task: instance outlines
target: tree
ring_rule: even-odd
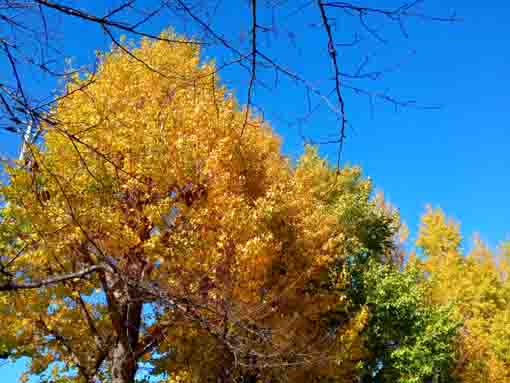
[[[218,81],[214,63],[201,61],[199,46],[169,31],[156,40],[143,39],[138,48],[114,47],[111,53],[100,55],[97,71],[69,82],[64,96],[47,115],[40,115],[41,129],[46,130],[44,146],[28,145],[24,159],[8,169],[9,181],[0,191],[4,201],[0,231],[0,288],[2,352],[32,358],[29,373],[69,381],[127,383],[143,377],[144,371],[172,380],[232,382],[235,378],[250,381],[288,376],[294,379],[353,379],[364,350],[360,335],[368,315],[364,305],[352,306],[346,289],[351,279],[345,276],[351,258],[387,260],[399,221],[371,197],[371,185],[356,168],[333,169],[310,147],[295,167],[281,154],[278,139],[260,117],[240,108],[233,96]],[[162,76],[150,68],[170,68],[180,76]]]
[[[401,272],[390,265],[383,265],[372,262],[364,277],[365,301],[370,311],[369,319],[364,334],[367,349],[370,350],[370,357],[365,359],[364,366],[363,382],[396,382],[415,383],[431,381],[438,382],[450,382],[452,378],[450,372],[454,358],[454,340],[461,322],[452,316],[452,307],[429,304],[430,285],[413,263]]]
[[[460,247],[461,238],[458,225],[452,221],[448,222],[442,210],[429,208],[423,217],[417,244],[421,247],[425,256],[421,261],[421,267],[428,274],[431,285],[431,302],[452,305],[454,317],[463,322],[456,343],[456,361],[453,373],[462,382],[510,382],[510,368],[508,350],[510,340],[508,308],[510,297],[508,274],[508,260],[505,255],[503,246],[501,254],[494,254],[476,235],[473,248],[468,254],[463,254]]]

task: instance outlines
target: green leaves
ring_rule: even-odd
[[[419,270],[412,268],[400,271],[389,265],[378,264],[372,261],[363,276],[366,304],[369,308],[369,321],[365,332],[366,346],[370,353],[370,359],[365,364],[365,382],[387,382],[418,383],[434,377],[439,382],[447,382],[448,370],[453,360],[453,341],[460,323],[452,319],[451,309],[447,307],[435,307],[427,303],[428,286]]]

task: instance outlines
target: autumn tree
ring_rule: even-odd
[[[509,264],[504,245],[499,253],[491,250],[476,236],[471,250],[467,253],[461,249],[461,237],[458,224],[447,218],[442,210],[429,207],[423,216],[417,243],[423,254],[420,262],[422,270],[426,271],[432,287],[430,295],[432,302],[452,305],[454,317],[463,322],[456,343],[456,360],[453,373],[462,382],[510,382],[510,360],[508,351],[510,344],[510,326],[508,308],[510,301],[510,286],[508,276]]]
[[[171,381],[223,382],[291,379],[297,381],[321,380],[352,381],[358,376],[358,365],[367,351],[361,334],[367,323],[368,312],[365,304],[352,305],[349,290],[355,282],[347,273],[355,260],[387,262],[393,250],[392,239],[398,229],[398,218],[371,198],[371,184],[355,166],[335,170],[310,147],[295,166],[281,154],[278,140],[268,125],[248,108],[241,108],[232,95],[218,80],[214,63],[201,61],[199,45],[167,31],[159,40],[142,40],[139,47],[113,47],[112,52],[100,55],[97,71],[66,83],[66,95],[46,114],[40,116],[45,136],[43,146],[27,145],[24,159],[8,168],[9,182],[2,187],[3,208],[0,229],[0,306],[1,312],[0,351],[14,359],[26,355],[31,361],[28,374],[69,382],[132,382],[146,373]],[[160,76],[168,67],[180,75]]]

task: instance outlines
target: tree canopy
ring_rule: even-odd
[[[0,229],[0,355],[12,359],[30,357],[28,374],[49,382],[297,382],[451,382],[501,381],[508,378],[510,344],[506,250],[498,259],[480,242],[468,256],[462,256],[459,229],[439,211],[429,210],[425,215],[417,244],[422,250],[420,256],[406,257],[398,238],[403,228],[397,211],[373,193],[371,181],[356,167],[333,168],[310,146],[295,164],[281,154],[280,141],[264,118],[239,105],[231,92],[219,81],[215,64],[201,59],[199,45],[167,31],[159,41],[142,40],[139,46],[113,48],[111,52],[100,55],[97,71],[66,83],[65,95],[43,120],[44,145],[28,145],[23,159],[7,169],[9,180],[0,190],[3,201]],[[174,67],[179,76],[161,75]]]

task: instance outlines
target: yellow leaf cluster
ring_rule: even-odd
[[[340,362],[343,370],[352,373],[363,352],[359,335],[366,322],[366,312],[351,313],[340,328],[328,328],[323,319],[332,313],[347,312],[348,301],[341,291],[346,282],[341,269],[349,256],[367,253],[375,237],[368,230],[393,223],[386,209],[370,199],[372,187],[357,167],[334,170],[310,147],[294,167],[281,154],[279,140],[264,120],[239,106],[232,95],[219,83],[213,62],[202,63],[197,44],[144,40],[128,54],[119,48],[100,56],[97,73],[75,78],[48,118],[43,148],[31,147],[28,162],[10,170],[11,182],[1,191],[9,203],[2,228],[6,256],[13,262],[23,280],[38,280],[102,263],[113,264],[122,276],[140,284],[151,283],[206,310],[197,311],[209,327],[191,325],[170,312],[164,313],[163,340],[156,351],[178,350],[175,360],[166,365],[171,382],[189,382],[215,374],[222,363],[220,345],[211,332],[220,330],[232,337],[237,336],[259,352],[276,354],[276,364],[293,352],[321,356],[325,361],[317,374],[334,374]],[[111,301],[122,292],[102,277],[90,276],[87,280],[74,281],[29,293],[4,320],[11,320],[17,334],[33,351],[32,373],[46,369],[56,358],[68,368],[93,368],[95,355],[90,349],[100,338],[119,331]],[[246,329],[254,325],[271,333],[271,340],[259,346]],[[159,323],[142,324],[142,334],[149,334]],[[12,245],[14,231],[20,243]],[[70,354],[61,339],[69,341]],[[182,367],[193,365],[193,374]],[[165,36],[180,40],[169,31]],[[294,373],[306,380],[301,370]]]

